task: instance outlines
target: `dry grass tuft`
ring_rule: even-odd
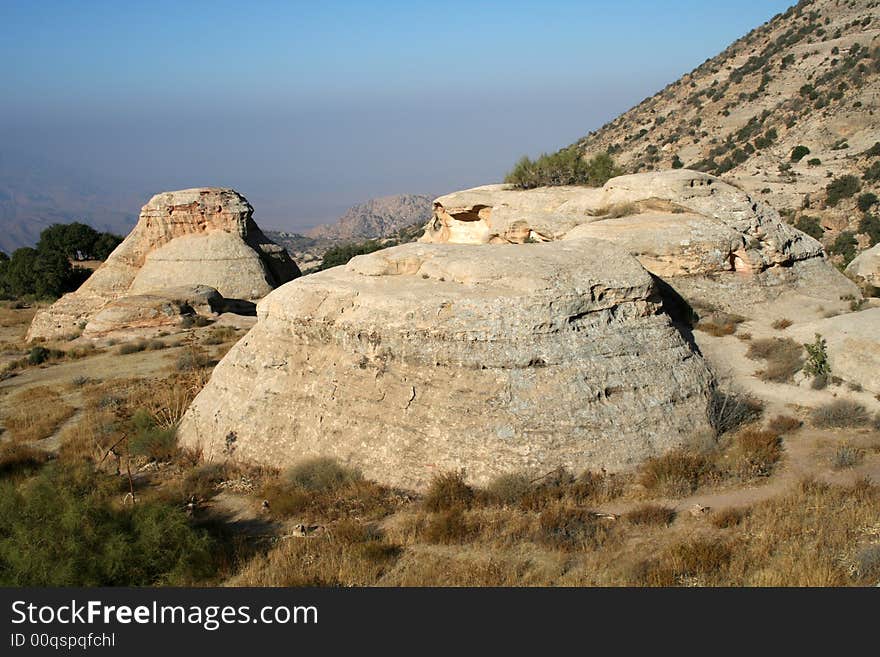
[[[832,464],[835,469],[844,469],[856,466],[864,459],[864,451],[851,445],[845,444],[837,447],[832,459]]]
[[[75,413],[75,409],[65,401],[57,390],[45,386],[26,389],[12,396],[8,403],[9,408],[4,421],[6,429],[12,439],[20,441],[33,441],[50,437],[52,433]]]
[[[716,528],[723,529],[728,529],[738,525],[747,517],[749,512],[747,509],[732,508],[728,508],[719,511],[711,516],[711,522]]]
[[[631,524],[638,525],[658,525],[667,526],[673,523],[676,516],[676,511],[671,508],[654,504],[646,504],[632,510],[626,514],[626,518]]]
[[[766,429],[779,435],[784,435],[793,432],[802,426],[802,422],[795,418],[783,415],[777,415],[777,416],[769,420]]]
[[[245,566],[233,583],[239,586],[281,586],[285,587],[300,586],[362,586],[375,585],[384,573],[392,567],[400,556],[400,547],[386,541],[381,534],[368,525],[345,519],[330,527],[322,534],[311,537],[287,539],[272,549],[265,555],[258,556]]]
[[[765,369],[756,373],[761,380],[780,383],[790,382],[795,374],[803,368],[803,346],[789,338],[766,338],[751,341],[745,356],[753,360],[764,360],[766,364]]]
[[[839,399],[815,408],[811,415],[812,424],[819,428],[851,428],[867,425],[870,420],[867,410],[862,404],[847,399]]]
[[[315,521],[326,521],[354,515],[360,517],[381,518],[396,509],[397,501],[391,490],[374,482],[363,479],[359,472],[340,465],[331,459],[319,458],[305,461],[264,484],[261,494],[269,503],[269,512],[276,517],[289,517],[296,516]]]
[[[755,477],[765,477],[770,475],[782,456],[782,443],[779,437],[775,432],[763,430],[745,430],[736,436],[736,451],[738,458],[738,476],[744,479]]]
[[[722,475],[712,459],[707,455],[679,450],[665,455],[648,459],[640,468],[639,482],[651,493],[678,497],[690,494],[702,486],[719,481]]]
[[[431,512],[449,511],[455,509],[468,509],[475,500],[475,491],[465,483],[464,472],[459,471],[440,474],[434,477],[424,497],[423,502],[425,509]]]
[[[23,443],[5,443],[0,446],[0,477],[5,477],[32,472],[40,467],[49,460],[49,453]]]
[[[581,508],[571,507],[562,503],[556,503],[550,505],[539,514],[539,532],[536,538],[539,543],[551,548],[566,551],[573,551],[594,549],[602,546],[612,533],[608,523],[598,517],[591,511]]]
[[[715,311],[705,317],[701,317],[699,321],[694,328],[698,330],[709,334],[718,337],[735,334],[740,323],[744,322],[746,318],[739,315],[719,311]]]

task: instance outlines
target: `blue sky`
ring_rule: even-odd
[[[789,5],[788,1],[764,0],[651,2],[644,0],[561,2],[132,2],[0,2],[0,80],[4,91],[0,111],[0,135],[4,151],[21,154],[22,162],[45,161],[68,167],[146,197],[160,190],[200,185],[234,186],[255,205],[257,220],[267,227],[300,228],[331,220],[351,204],[375,196],[404,192],[436,194],[500,179],[518,156],[553,150],[571,142],[671,82]]]

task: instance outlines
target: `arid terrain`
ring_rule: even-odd
[[[306,235],[263,232],[246,197],[231,188],[205,187],[157,193],[141,210],[135,229],[101,261],[84,260],[100,236],[62,229],[38,249],[0,263],[0,585],[444,586],[879,586],[880,572],[880,225],[877,218],[880,130],[874,115],[880,57],[878,2],[804,0],[572,148],[515,164],[506,180],[436,197],[388,197],[354,208],[337,224]]]

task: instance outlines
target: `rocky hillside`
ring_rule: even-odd
[[[414,240],[421,234],[421,228],[432,215],[432,198],[424,195],[403,194],[372,199],[352,207],[334,223],[316,227],[306,234],[278,231],[265,231],[268,237],[285,248],[304,271],[312,270],[320,266],[326,252],[335,248],[375,240],[397,244]]]
[[[353,206],[334,223],[316,227],[307,233],[307,237],[328,239],[338,242],[380,238],[394,233],[403,228],[417,223],[424,224],[430,218],[432,210],[432,197],[423,195],[402,194],[371,199],[363,203]]]
[[[880,133],[880,115],[875,115],[880,67],[880,2],[865,0],[802,0],[653,96],[575,144],[586,156],[607,150],[628,172],[687,167],[719,175],[778,208],[786,220],[823,241],[839,261],[849,261],[856,251],[880,240],[877,198],[880,194]]]

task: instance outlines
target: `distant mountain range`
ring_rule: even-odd
[[[8,153],[0,153],[0,249],[8,254],[18,248],[35,244],[42,230],[52,224],[79,221],[89,224],[101,231],[108,231],[125,236],[135,225],[140,207],[145,200],[137,192],[120,190],[116,185],[96,183],[90,176],[47,163],[21,159]]]
[[[343,214],[336,222],[316,227],[305,234],[281,231],[264,231],[268,237],[285,248],[304,271],[318,265],[328,248],[342,244],[377,239],[393,238],[408,242],[420,231],[414,230],[426,223],[432,214],[432,197],[424,195],[402,194],[372,199],[352,207]]]

